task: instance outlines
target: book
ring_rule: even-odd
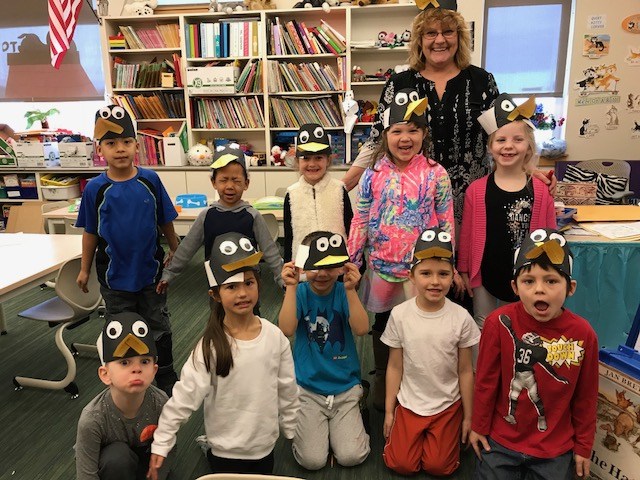
[[[293,20],[286,23],[285,25],[290,36],[294,43],[295,49],[296,49],[296,53],[301,54],[306,54],[305,50],[294,23],[295,21]]]

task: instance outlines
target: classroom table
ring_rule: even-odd
[[[640,302],[640,242],[612,241],[597,237],[568,236],[569,243],[573,256],[573,277],[578,283],[576,293],[567,299],[565,305],[571,310],[589,321],[598,335],[600,345],[615,349],[619,345],[625,343]]]
[[[7,333],[2,305],[3,302],[43,283],[55,277],[60,266],[66,261],[81,255],[82,247],[82,237],[77,235],[59,235],[10,233],[0,234],[0,331],[3,335]]]
[[[64,233],[64,220],[67,219],[77,220],[77,212],[69,212],[68,207],[64,207],[49,212],[43,213],[42,217],[47,221],[49,233]],[[201,208],[184,208],[178,213],[178,217],[174,221],[174,227],[177,234],[184,237],[188,232],[191,226],[199,214],[208,207]],[[274,210],[258,210],[261,214],[265,214],[269,213],[274,214],[279,223],[282,224],[283,218],[283,209],[276,209]],[[60,225],[63,226],[60,230],[56,227]]]

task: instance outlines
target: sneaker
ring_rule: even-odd
[[[210,449],[206,435],[200,435],[195,438],[195,441],[199,447],[200,447],[203,452],[205,457],[207,457],[207,454]]]
[[[539,416],[538,419],[538,430],[542,432],[546,431],[547,429],[547,424],[545,416]]]

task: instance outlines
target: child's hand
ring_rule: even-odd
[[[576,469],[576,475],[579,477],[585,477],[589,475],[590,471],[590,459],[581,456],[574,453],[574,458]]]
[[[344,265],[343,283],[346,290],[356,290],[361,279],[361,275],[358,268],[355,264],[349,262]]]
[[[159,294],[164,294],[167,292],[168,286],[168,282],[164,280],[160,280],[157,285],[156,289],[156,293]]]
[[[454,271],[453,280],[455,296],[456,298],[460,299],[464,298],[465,290],[466,292],[465,285],[463,279],[460,274],[456,271]]]
[[[461,277],[463,281],[465,290],[467,294],[468,294],[470,298],[473,298],[473,291],[471,287],[470,286],[470,280],[468,274],[469,273],[460,273]]]
[[[385,414],[383,426],[383,435],[386,440],[389,437],[392,427],[394,419],[394,413],[392,412],[385,412]]]
[[[170,264],[173,257],[175,253],[175,251],[170,249],[167,253],[165,258],[164,261],[164,267],[166,267]]]
[[[554,197],[555,193],[557,184],[557,179],[554,174],[553,169],[546,172],[539,170],[535,170],[532,172],[532,176],[538,179],[548,186],[550,195]]]
[[[78,275],[76,282],[79,287],[84,293],[88,293],[88,289],[87,286],[89,277],[89,273],[87,272],[81,271]]]
[[[479,460],[482,461],[480,446],[481,445],[485,452],[489,452],[491,449],[488,443],[487,436],[479,434],[472,430],[470,431],[469,438],[469,442],[473,448]]]
[[[165,459],[166,458],[156,454],[151,454],[149,464],[149,468],[147,474],[147,479],[154,480],[158,480],[158,471],[161,467]]]
[[[469,419],[463,419],[461,429],[461,443],[466,444],[470,433],[471,431],[471,420]]]
[[[281,277],[286,287],[291,286],[296,286],[299,282],[300,273],[298,268],[295,265],[293,261],[284,264]]]

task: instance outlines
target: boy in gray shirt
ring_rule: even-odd
[[[147,324],[141,316],[133,312],[124,312],[108,316],[97,344],[101,362],[98,372],[99,378],[108,387],[87,404],[81,414],[78,424],[76,446],[76,471],[78,480],[131,480],[146,479],[150,455],[150,447],[161,411],[168,398],[164,392],[151,384],[158,369],[155,342]],[[173,462],[165,462],[159,478],[166,479]],[[168,458],[173,459],[175,452],[171,452]]]

